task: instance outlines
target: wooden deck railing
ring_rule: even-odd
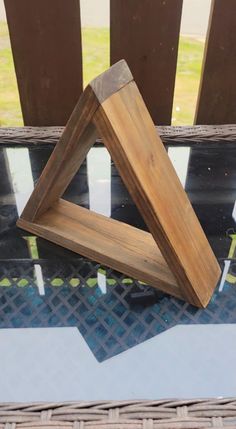
[[[48,126],[65,124],[82,90],[83,85],[80,8],[80,0],[4,0],[5,4],[23,116],[25,126]],[[180,27],[182,7],[182,0],[110,0],[110,53],[111,63],[124,57],[128,62],[155,123],[161,125],[169,125],[171,121]],[[198,124],[223,124],[236,122],[236,45],[234,40],[236,31],[236,0],[212,0],[212,4],[198,99],[194,120]],[[95,2],[95,8],[100,6]]]

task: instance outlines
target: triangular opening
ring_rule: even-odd
[[[127,64],[122,60],[91,82],[82,95],[74,110],[62,136],[51,156],[18,222],[18,226],[49,240],[158,288],[175,296],[185,299],[198,306],[204,306],[208,303],[220,274],[219,267],[183,188],[170,161],[131,74]],[[102,137],[104,143],[110,153],[122,179],[151,233],[149,233],[93,212],[61,199],[63,194],[98,136]]]

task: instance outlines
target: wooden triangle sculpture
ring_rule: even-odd
[[[96,261],[135,278],[200,307],[204,307],[208,304],[220,275],[220,269],[197,218],[164,148],[126,62],[121,60],[90,83],[81,96],[18,222],[18,226],[30,232]],[[148,226],[150,233],[138,229],[87,210],[60,198],[84,160],[89,150],[98,136],[101,137],[115,164],[124,183]]]

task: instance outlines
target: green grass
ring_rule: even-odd
[[[109,42],[109,30],[105,28],[98,29],[94,28],[84,28],[82,31],[83,57],[83,68],[84,86],[86,86],[92,79],[105,70],[109,67],[109,49],[110,51]]]
[[[197,98],[202,62],[203,57],[204,43],[189,37],[181,37],[180,40],[177,71],[176,78],[176,82],[172,118],[172,125],[188,125],[193,123]]]
[[[180,37],[180,43],[175,93],[173,111],[173,117],[172,121],[173,125],[184,125],[193,123],[194,114],[200,75],[204,44],[200,41],[187,37]],[[0,77],[0,126],[19,126],[23,124],[19,98],[16,81],[12,56],[11,52],[8,32],[6,23],[0,22],[0,62],[1,66]],[[104,71],[109,65],[109,29],[84,28],[82,32],[83,48],[83,72],[85,85],[98,74]]]
[[[10,46],[8,31],[6,23],[0,22],[0,62],[1,66],[0,73],[0,126],[17,126],[23,124],[18,92],[14,69],[13,61]]]

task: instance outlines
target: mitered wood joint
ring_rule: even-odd
[[[91,82],[85,90],[74,110],[17,224],[22,228],[53,242],[151,285],[200,307],[204,307],[208,304],[220,275],[220,268],[188,198],[171,163],[125,60],[121,60]],[[150,232],[145,232],[123,223],[91,212],[61,199],[61,197],[98,136],[102,137],[104,143],[110,153],[124,183],[143,217]]]

